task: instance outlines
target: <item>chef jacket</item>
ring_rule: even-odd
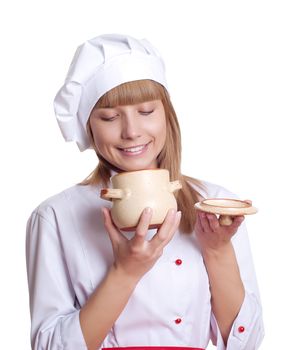
[[[28,280],[30,296],[31,328],[31,341],[33,350],[57,349],[74,350],[87,349],[80,325],[79,318],[80,309],[103,280],[114,260],[111,243],[104,227],[101,206],[111,206],[110,202],[100,199],[100,187],[91,185],[76,185],[45,201],[34,210],[28,221],[26,247]],[[211,298],[208,276],[197,240],[194,233],[188,234],[178,230],[152,269],[145,274],[139,282],[124,309],[102,343],[101,347],[154,346],[177,346],[206,348],[210,340],[221,350],[254,350],[258,348],[264,334],[260,301],[246,228],[243,222],[232,240],[245,290],[244,301],[232,327],[226,348],[223,341],[215,318],[211,309]],[[206,191],[198,189],[205,198],[236,198],[232,193],[214,184],[204,183]],[[155,234],[156,230],[149,230],[147,236],[148,240]],[[124,233],[129,239],[135,233]]]

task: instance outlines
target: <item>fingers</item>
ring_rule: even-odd
[[[216,215],[214,214],[207,214],[207,219],[209,223],[210,230],[214,232],[215,232],[219,229],[220,225],[219,221]]]
[[[116,227],[113,222],[111,217],[110,210],[107,208],[103,207],[102,210],[103,215],[104,219],[104,224],[106,229],[108,233],[113,246],[115,246],[117,242],[124,238],[123,236]]]
[[[236,216],[235,218],[234,216],[233,222],[231,226],[232,228],[239,229],[237,228],[241,225],[245,218],[244,216]]]
[[[151,239],[151,243],[154,245],[160,245],[164,246],[171,240],[179,225],[181,218],[181,212],[176,212],[176,210],[171,208],[168,212],[162,225],[159,229],[155,236]]]
[[[164,243],[165,245],[168,244],[173,237],[179,226],[181,219],[181,215],[182,215],[181,211],[175,212],[173,222],[171,227],[166,238],[164,236]],[[162,233],[161,234],[162,236]]]
[[[196,219],[195,228],[196,230],[201,232],[204,231],[201,223],[201,213],[198,209],[196,212]]]
[[[231,230],[237,230],[238,228],[244,220],[244,216],[235,216],[234,215],[232,224],[229,226],[221,226],[217,217],[215,214],[207,213],[199,211],[198,210],[197,217],[196,228],[204,232],[211,232],[209,231],[215,232],[221,228],[224,227],[230,231]]]
[[[152,209],[150,208],[145,208],[140,217],[136,230],[135,235],[132,240],[132,242],[137,243],[135,244],[143,243],[145,240],[146,235],[149,228],[150,223],[152,218]]]
[[[212,231],[214,232],[218,229],[220,225],[218,220],[215,214],[208,213],[201,211],[197,210],[197,215],[196,228],[203,232],[208,232]]]

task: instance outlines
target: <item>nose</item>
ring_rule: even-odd
[[[141,136],[141,130],[138,124],[138,122],[137,118],[134,117],[134,115],[127,115],[123,117],[122,123],[121,138],[124,139],[135,139]]]

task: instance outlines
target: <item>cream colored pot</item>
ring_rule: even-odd
[[[111,211],[112,218],[115,224],[119,229],[126,230],[132,230],[136,227],[142,212],[146,207],[152,208],[153,212],[150,228],[155,228],[160,226],[170,208],[177,209],[177,203],[173,193],[182,187],[179,181],[170,182],[169,177],[169,171],[165,169],[155,169],[151,170],[143,170],[131,172],[126,172],[115,175],[111,178],[113,188],[101,189],[101,198],[111,200],[113,204]]]

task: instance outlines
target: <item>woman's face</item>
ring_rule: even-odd
[[[155,100],[132,105],[117,106],[113,108],[97,108],[93,110],[90,116],[90,124],[96,147],[97,152],[110,163],[116,167],[124,171],[130,171],[157,168],[157,157],[164,146],[166,138],[166,121],[164,108],[161,100]]]

